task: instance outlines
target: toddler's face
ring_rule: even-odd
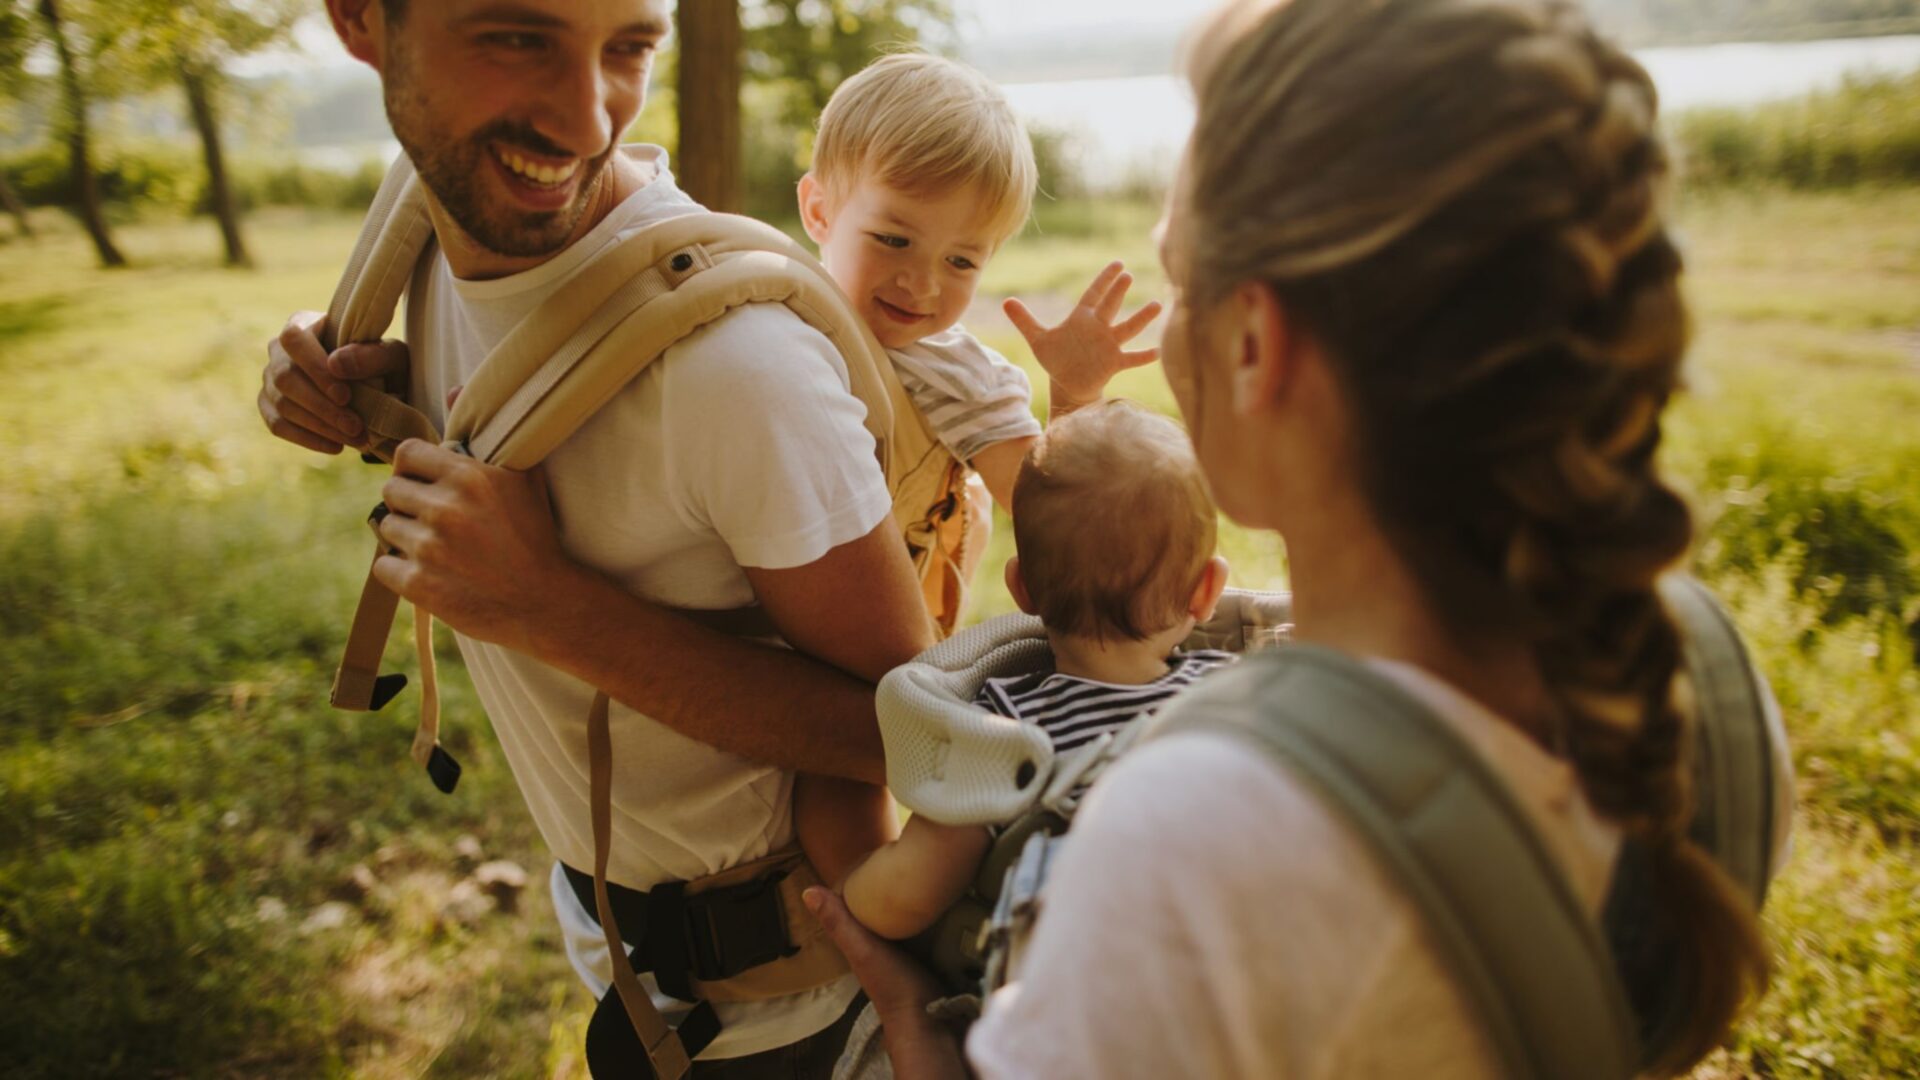
[[[822,262],[884,346],[897,349],[955,325],[970,305],[981,274],[999,241],[992,231],[990,208],[972,191],[964,187],[938,195],[910,194],[864,178],[836,206],[816,184],[803,189],[802,210],[807,232],[820,246]]]

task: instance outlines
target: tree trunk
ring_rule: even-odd
[[[742,34],[737,0],[680,0],[678,22],[680,45],[678,92],[679,117],[678,176],[684,191],[714,211],[737,212],[742,204],[740,91]]]
[[[201,139],[208,179],[208,191],[212,209],[218,221],[225,246],[227,266],[250,267],[251,262],[243,243],[237,210],[232,195],[225,166],[218,124],[209,86],[204,75],[189,65],[183,64],[181,70],[182,80],[194,122]]]
[[[25,206],[16,193],[7,182],[4,175],[0,175],[0,204],[16,221],[20,235],[30,238],[34,236]]]
[[[91,164],[86,96],[68,43],[56,0],[39,0],[39,12],[47,24],[59,63],[63,106],[72,177],[79,200],[79,213],[96,247],[102,265],[109,268],[125,266],[126,260],[113,245],[104,217],[97,183]]]

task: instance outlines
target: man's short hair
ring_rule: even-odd
[[[1110,401],[1053,422],[1023,463],[1014,489],[1012,510],[1021,574],[1036,613],[1051,632],[1097,638],[1143,640],[1172,626],[1186,614],[1191,594],[1216,547],[1216,511],[1186,432],[1169,419],[1126,401]]]
[[[843,199],[864,176],[913,194],[943,194],[966,187],[978,193],[988,207],[996,238],[1004,240],[1025,225],[1038,176],[1028,132],[998,88],[981,73],[956,61],[921,53],[901,53],[881,58],[841,84],[822,111],[811,169],[833,200]]]

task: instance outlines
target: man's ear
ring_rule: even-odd
[[[1005,566],[1004,578],[1008,589],[1019,609],[1029,615],[1036,614],[1035,609],[1022,574],[1018,557],[1010,557]]]
[[[1215,554],[1204,568],[1191,596],[1188,612],[1197,623],[1210,619],[1214,614],[1228,581],[1229,565],[1224,557]]]
[[[386,36],[385,11],[382,0],[326,0],[327,11],[336,34],[349,54],[378,71],[382,69],[383,48]]]
[[[1238,338],[1232,380],[1233,407],[1238,415],[1249,415],[1268,409],[1284,395],[1292,381],[1299,357],[1299,344],[1293,323],[1288,319],[1271,287],[1261,282],[1244,282],[1234,291],[1231,300]]]
[[[797,189],[798,207],[803,228],[816,245],[824,245],[830,237],[832,212],[824,185],[809,171],[801,177]]]

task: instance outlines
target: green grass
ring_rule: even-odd
[[[449,743],[468,768],[458,796],[442,798],[405,760],[413,694],[381,716],[334,713],[324,692],[368,553],[362,517],[377,497],[380,470],[279,445],[261,430],[253,405],[265,342],[292,309],[323,304],[354,232],[351,219],[277,212],[250,222],[259,272],[223,271],[209,224],[150,223],[121,230],[134,270],[97,272],[79,233],[47,215],[41,242],[0,241],[0,447],[10,467],[0,491],[0,1043],[16,1076],[581,1076],[577,1052],[589,1005],[564,962],[540,876],[547,858],[457,663],[448,664]],[[1775,684],[1794,734],[1802,803],[1793,855],[1766,913],[1778,964],[1773,992],[1703,1076],[1864,1077],[1920,1074],[1920,677],[1913,663],[1920,596],[1920,262],[1920,190],[1828,195],[1729,192],[1686,199],[1679,209],[1699,321],[1692,395],[1676,410],[1668,459],[1703,511],[1700,569],[1731,602]],[[1161,291],[1145,205],[1043,205],[1037,226],[994,260],[984,291],[1033,297],[1075,293],[1105,260],[1122,256],[1140,273],[1139,300]],[[464,833],[536,874],[517,911],[462,919],[446,902],[466,867],[454,845]],[[1221,541],[1241,586],[1283,587],[1285,560],[1277,539],[1226,527]],[[1002,520],[977,595],[982,615],[1011,607],[998,578],[1011,538]],[[1118,392],[1172,410],[1162,377],[1151,368],[1125,375]],[[972,328],[1030,366],[1016,334],[996,315]],[[341,898],[351,902],[341,926],[302,929],[312,913]],[[347,884],[362,865],[375,879],[365,896]]]

